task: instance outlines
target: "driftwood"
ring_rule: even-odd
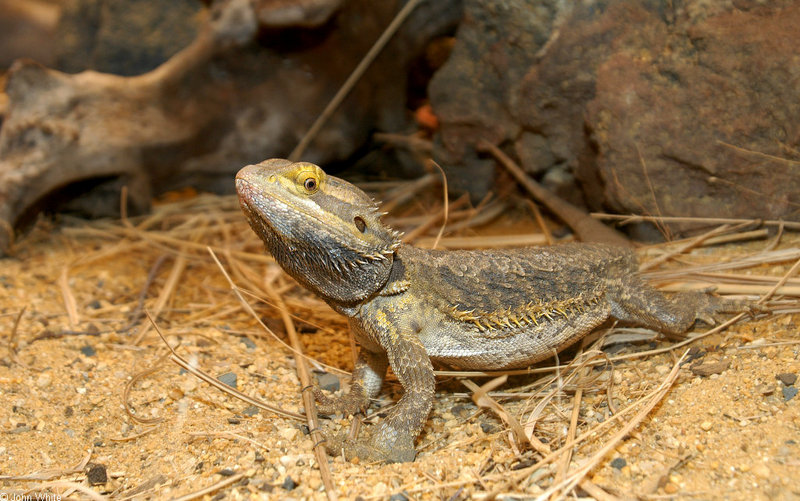
[[[217,192],[232,191],[233,174],[244,164],[288,153],[388,23],[400,5],[400,1],[277,0],[216,2],[195,41],[153,71],[130,78],[90,71],[69,75],[30,61],[17,61],[7,75],[8,105],[0,133],[0,256],[11,249],[16,231],[42,210],[69,201],[83,213],[98,217],[118,215],[121,186],[127,186],[129,211],[146,210],[154,194],[188,185]],[[460,16],[459,1],[428,2],[416,10],[306,153],[307,160],[324,163],[345,159],[361,145],[373,129],[396,130],[406,124],[405,101],[407,67],[430,39],[452,28]]]

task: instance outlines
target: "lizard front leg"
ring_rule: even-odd
[[[365,438],[354,441],[344,441],[340,444],[336,444],[334,450],[342,450],[348,459],[355,457],[368,461],[397,462],[413,461],[416,455],[414,441],[421,431],[433,403],[435,380],[430,359],[419,338],[414,334],[392,333],[386,335],[386,343],[382,343],[387,349],[387,355],[389,363],[404,389],[404,394],[385,419]]]
[[[317,402],[317,409],[320,414],[329,415],[340,413],[347,415],[353,415],[361,411],[365,411],[369,404],[371,398],[376,397],[380,391],[388,364],[386,353],[377,353],[362,349],[356,361],[351,380],[349,392],[338,398],[332,398],[325,395],[319,387],[313,387],[314,395]]]

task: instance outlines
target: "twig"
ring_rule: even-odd
[[[426,232],[440,221],[443,221],[437,237],[432,239],[431,248],[435,248],[442,234],[447,223],[448,214],[448,210],[454,208],[466,205],[470,199],[466,194],[448,206],[446,203],[441,211],[428,217],[423,223],[412,230],[405,233],[402,239],[403,243],[413,243],[418,237]],[[431,240],[429,237],[427,240]]]
[[[389,199],[383,202],[380,207],[383,212],[390,212],[396,207],[404,203],[415,196],[418,192],[426,188],[436,181],[436,177],[433,173],[429,173],[411,182],[405,184],[389,195]]]
[[[492,248],[526,246],[534,246],[546,244],[547,240],[543,234],[531,234],[466,237],[444,237],[438,242],[441,248],[449,249],[456,248],[461,249]],[[417,241],[417,246],[425,248],[430,248],[435,242],[435,238],[422,238]]]
[[[596,219],[620,221],[618,225],[624,225],[642,222],[648,222],[683,223],[706,224],[710,225],[747,223],[760,224],[771,226],[783,226],[787,229],[794,230],[800,230],[800,222],[794,222],[779,220],[767,220],[736,218],[687,217],[679,216],[664,216],[660,217],[639,215],[625,215],[602,213],[590,213],[591,217]]]
[[[800,286],[782,286],[777,290],[774,286],[762,285],[740,284],[720,284],[708,281],[700,281],[689,280],[678,282],[672,282],[658,286],[660,290],[672,292],[691,291],[701,291],[711,289],[720,294],[745,295],[757,295],[761,296],[771,293],[786,296],[800,297]]]
[[[717,143],[738,152],[756,156],[760,158],[777,162],[786,164],[790,166],[800,166],[800,161],[793,160],[780,157],[753,150],[748,149],[734,145],[718,139]]]
[[[533,213],[537,223],[541,231],[545,238],[547,245],[552,245],[556,242],[549,228],[545,222],[540,210],[537,204],[533,201],[529,199],[525,199],[525,201]]]
[[[300,159],[311,142],[325,123],[339,106],[374,60],[408,16],[422,0],[409,0],[397,14],[378,39],[353,71],[294,149],[289,156],[289,160],[296,161]]]
[[[225,278],[234,294],[237,298],[240,304],[248,314],[252,316],[262,329],[266,332],[276,341],[296,356],[301,356],[331,371],[338,373],[347,373],[339,369],[331,366],[309,357],[302,353],[297,353],[292,346],[286,343],[277,336],[263,321],[248,302],[244,299],[243,292],[261,300],[257,295],[251,292],[241,290],[233,281],[225,268],[224,268],[211,247],[207,247],[207,250]]]
[[[315,401],[313,393],[309,391],[302,391],[302,395],[307,421],[314,444],[314,450],[323,484],[325,488],[328,499],[334,501],[338,500],[328,461],[324,437],[320,431]],[[281,296],[267,283],[266,290],[272,300],[276,305],[281,315],[288,336],[295,353],[303,354],[303,347],[288,310]],[[304,356],[296,356],[295,360],[298,377],[303,388],[309,387],[313,383]]]
[[[652,197],[653,204],[659,218],[662,214],[662,213],[654,187],[651,181],[644,157],[641,153],[638,143],[633,144],[636,149],[646,183]],[[659,228],[667,241],[671,240],[671,234],[668,227],[664,226],[660,226]]]
[[[575,393],[573,399],[573,404],[571,417],[567,435],[567,440],[572,440],[575,438],[583,390],[579,387]],[[555,477],[554,482],[557,483],[567,476],[569,469],[570,462],[572,458],[573,449],[567,449],[562,457]]]
[[[566,223],[575,233],[581,241],[587,242],[591,241],[608,243],[625,247],[632,247],[631,242],[620,233],[600,223],[590,217],[583,211],[569,203],[559,198],[543,188],[525,173],[515,162],[496,146],[482,139],[478,145],[479,150],[488,152],[504,167],[508,170],[517,181],[538,201],[544,205]]]

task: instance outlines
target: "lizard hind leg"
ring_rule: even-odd
[[[640,276],[633,275],[608,282],[608,298],[612,308],[612,316],[620,320],[656,330],[666,334],[681,335],[688,331],[697,319],[711,325],[715,325],[721,313],[732,313],[753,310],[747,302],[728,300],[700,292],[665,293],[657,290],[648,284]]]

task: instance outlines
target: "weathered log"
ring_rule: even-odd
[[[264,21],[269,4],[280,11],[288,1],[229,0],[214,10],[194,42],[154,70],[131,78],[89,71],[73,74],[62,73],[29,61],[18,61],[9,73],[7,85],[9,104],[0,135],[0,255],[9,251],[16,228],[65,191],[94,187],[94,197],[82,196],[81,201],[90,200],[95,216],[118,214],[120,186],[127,185],[132,209],[146,209],[153,194],[185,186],[214,191],[232,191],[233,174],[243,165],[288,153],[398,10],[401,0],[374,2],[370,0],[333,1],[297,0],[311,19],[295,18],[291,27],[278,20]],[[451,29],[460,17],[459,0],[425,2],[415,11],[307,151],[305,158],[321,164],[344,159],[365,142],[374,129],[397,130],[408,123],[405,102],[407,68],[431,38]]]

